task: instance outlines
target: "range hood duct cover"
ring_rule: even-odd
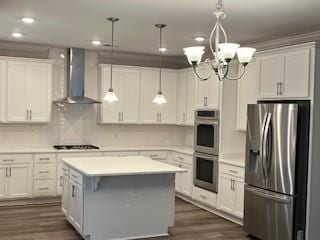
[[[85,49],[79,48],[68,48],[67,65],[67,96],[63,98],[59,99],[53,102],[59,105],[72,104],[100,104],[101,102],[84,96],[85,80]]]

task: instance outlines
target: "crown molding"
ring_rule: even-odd
[[[244,46],[248,46],[256,48],[258,52],[259,51],[270,50],[270,49],[284,47],[292,45],[303,44],[301,43],[315,42],[320,41],[320,31],[316,31],[308,33],[294,35],[286,37],[274,39],[272,40],[243,43],[242,45]]]
[[[48,46],[43,45],[26,43],[8,42],[0,42],[0,49],[11,50],[29,51],[32,52],[39,52],[44,53],[49,51],[50,47]]]

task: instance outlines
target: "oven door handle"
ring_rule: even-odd
[[[196,120],[196,125],[201,125],[199,124],[208,125],[219,125],[219,121],[217,120]]]
[[[214,161],[218,161],[218,157],[216,156],[205,155],[205,154],[194,153],[194,156],[197,157],[202,158],[208,160]]]

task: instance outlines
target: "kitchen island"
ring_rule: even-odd
[[[136,239],[168,235],[168,227],[173,226],[174,222],[175,200],[175,173],[185,171],[183,169],[159,162],[143,156],[129,156],[127,157],[100,157],[78,158],[66,158],[62,159],[64,164],[63,169],[64,175],[63,179],[62,210],[67,219],[82,236],[86,240],[131,239]]]

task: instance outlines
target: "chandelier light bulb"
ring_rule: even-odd
[[[233,59],[235,55],[237,50],[240,46],[239,44],[233,43],[222,43],[218,45],[219,49],[219,50],[221,53],[221,57],[225,59],[227,61],[229,61]]]
[[[196,46],[194,47],[188,47],[183,49],[184,53],[187,57],[190,64],[191,65],[197,65],[201,62],[202,56],[203,56],[205,47],[201,46]]]

